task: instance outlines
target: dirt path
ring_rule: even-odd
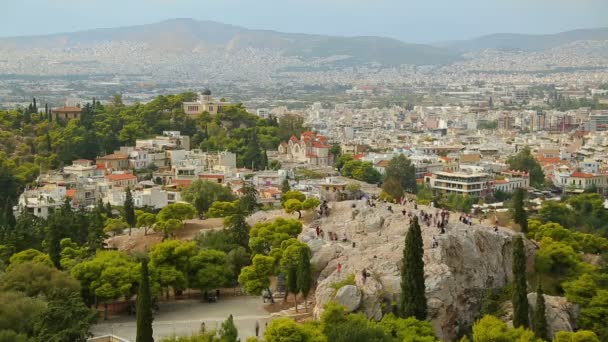
[[[144,251],[148,249],[152,246],[162,241],[163,236],[162,233],[156,232],[149,230],[147,235],[144,235],[144,229],[132,229],[130,237],[127,230],[124,234],[108,238],[106,242],[109,248],[116,248],[120,250],[131,251]],[[212,218],[204,220],[195,219],[185,221],[185,227],[175,235],[178,240],[191,240],[202,231],[208,230],[219,229],[223,228],[223,218]]]

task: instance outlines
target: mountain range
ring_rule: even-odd
[[[421,65],[435,65],[446,64],[460,60],[463,52],[485,49],[534,50],[543,50],[580,40],[608,40],[608,28],[578,30],[546,35],[500,34],[489,35],[469,40],[430,45],[406,43],[396,39],[372,36],[349,37],[288,33],[266,30],[256,30],[210,21],[201,21],[190,19],[174,19],[152,24],[117,28],[98,29],[49,35],[0,38],[0,48],[17,49],[40,48],[66,48],[98,44],[102,42],[131,42],[144,43],[152,48],[164,50],[223,49],[227,51],[250,48],[275,50],[286,56],[295,56],[308,60],[341,56],[340,60],[352,65],[361,65],[375,62],[387,66],[406,64]]]

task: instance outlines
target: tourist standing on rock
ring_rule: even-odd
[[[319,237],[320,233],[320,227],[318,226],[316,227],[316,231],[317,239]]]
[[[260,327],[259,325],[259,321],[256,320],[255,325],[255,336],[258,337],[259,337],[259,331]]]
[[[341,263],[338,263],[337,266],[337,272],[340,273],[341,273],[341,269],[342,267]]]
[[[367,283],[366,282],[367,276],[367,272],[365,268],[362,271],[362,276],[363,284]]]

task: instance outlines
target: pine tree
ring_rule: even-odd
[[[525,191],[523,188],[520,188],[515,191],[513,198],[513,211],[514,209],[513,217],[514,221],[519,225],[522,233],[527,234],[528,230],[527,214],[524,207],[524,203]]]
[[[221,342],[237,342],[238,340],[238,331],[234,323],[234,322],[233,318],[232,313],[222,324],[219,334]]]
[[[401,290],[401,304],[400,308],[402,317],[407,318],[412,316],[420,320],[425,320],[427,315],[427,306],[425,294],[424,268],[423,255],[423,243],[420,228],[417,217],[414,217],[410,225],[405,241],[405,245],[403,255]]]
[[[138,291],[136,315],[137,315],[137,329],[136,342],[154,342],[152,323],[153,319],[151,297],[151,293],[149,280],[148,259],[143,259],[141,267],[141,278]]]
[[[105,213],[108,219],[109,218],[113,218],[113,214],[112,205],[108,202],[105,207]]]
[[[544,295],[541,284],[539,282],[537,290],[536,307],[534,312],[533,327],[534,332],[536,336],[543,339],[543,340],[547,340],[547,322],[545,312],[545,302]]]
[[[37,113],[38,111],[37,102],[35,97],[33,98],[32,109],[33,109],[32,113]]]
[[[130,187],[127,187],[126,191],[125,200],[123,206],[124,211],[125,221],[129,226],[129,237],[131,234],[131,228],[135,226],[136,222],[133,199]]]
[[[310,248],[301,248],[299,253],[299,257],[297,271],[297,285],[298,289],[302,294],[304,301],[305,308],[307,311],[307,298],[310,292],[312,285],[312,268],[310,262]]]
[[[529,324],[527,292],[526,261],[526,257],[524,249],[523,239],[521,236],[517,236],[514,241],[513,254],[513,275],[514,279],[512,299],[513,311],[513,323],[514,327],[518,327],[522,326],[527,328]]]
[[[4,210],[4,211],[1,218],[0,219],[0,226],[3,225],[8,228],[13,229],[16,225],[16,221],[10,199],[7,198],[5,203]]]
[[[237,243],[241,246],[248,250],[249,250],[249,233],[250,227],[247,223],[245,214],[243,213],[243,209],[239,208],[236,213],[225,219],[226,224],[225,227],[227,228],[232,240]]]
[[[294,297],[294,303],[297,313],[297,295],[299,291],[298,287],[297,278],[297,265],[290,265],[287,270],[286,279],[286,283],[287,291],[288,293],[292,293]]]

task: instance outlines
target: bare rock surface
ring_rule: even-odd
[[[400,270],[405,238],[410,220],[401,213],[402,209],[415,214],[422,210],[434,214],[439,210],[421,205],[415,211],[412,205],[407,206],[392,205],[393,212],[388,211],[388,204],[378,203],[376,208],[371,208],[363,200],[331,203],[331,215],[314,221],[305,227],[300,239],[310,245],[313,252],[312,262],[319,276],[316,292],[316,305],[313,312],[318,319],[326,302],[336,300],[336,293],[332,285],[354,273],[356,286],[361,292],[361,302],[356,310],[374,319],[380,319],[384,313],[389,312],[400,297]],[[481,303],[485,289],[502,287],[510,280],[512,267],[512,240],[517,233],[506,228],[497,228],[479,224],[465,225],[458,220],[458,214],[452,212],[446,234],[441,234],[431,221],[429,226],[421,222],[424,250],[426,294],[429,316],[438,337],[449,340],[456,338],[458,325],[472,324]],[[526,243],[531,267],[534,246]],[[317,237],[314,229],[318,226],[324,231],[325,238]],[[336,233],[339,241],[329,241],[329,233]],[[433,237],[438,243],[438,247],[432,248]],[[363,277],[364,271],[369,277]]]

